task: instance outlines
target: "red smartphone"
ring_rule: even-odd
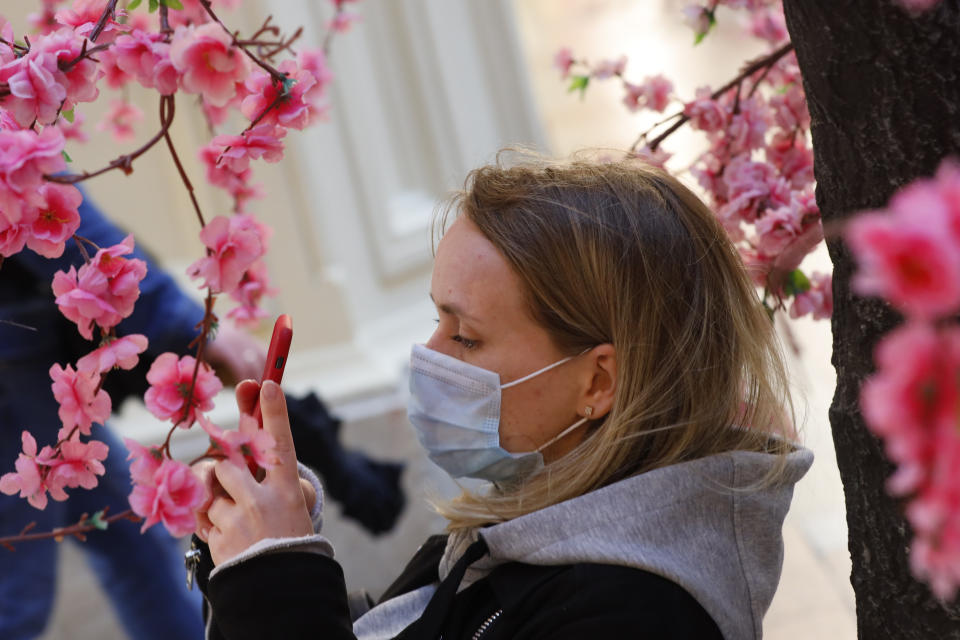
[[[283,314],[278,317],[274,327],[261,381],[271,380],[280,385],[287,361],[292,339],[292,319],[288,314]],[[262,429],[262,421],[258,395],[253,414]]]

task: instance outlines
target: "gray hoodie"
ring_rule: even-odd
[[[778,463],[778,456],[744,451],[720,454],[640,474],[582,496],[482,530],[490,554],[472,565],[460,588],[484,576],[497,565],[513,561],[536,565],[562,565],[578,563],[596,563],[634,567],[665,577],[686,589],[708,612],[728,640],[761,639],[763,618],[778,585],[783,561],[782,525],[792,497],[793,486],[812,465],[813,455],[808,449],[799,448],[785,457],[785,469],[775,485],[749,489]],[[354,631],[360,640],[390,639],[419,616],[435,589],[434,584],[379,604],[355,622]],[[451,536],[439,570],[442,579],[479,532],[475,530]]]

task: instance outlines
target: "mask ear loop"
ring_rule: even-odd
[[[579,420],[537,448],[535,451],[540,452],[556,442],[589,420],[589,417],[584,417]]]
[[[561,365],[588,352],[588,351],[594,347],[588,347],[575,356],[569,356],[518,379],[502,385],[500,387],[502,390],[519,384],[535,377],[545,372]]]

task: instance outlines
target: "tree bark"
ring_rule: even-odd
[[[945,156],[960,156],[960,0],[943,0],[935,10],[913,17],[891,0],[784,0],[788,29],[795,44],[811,114],[818,201],[828,236],[828,248],[834,267],[833,363],[837,373],[837,387],[829,414],[845,496],[859,638],[960,638],[960,607],[939,604],[927,587],[912,579],[907,558],[912,533],[902,514],[902,504],[886,495],[883,484],[893,469],[883,456],[882,444],[864,427],[858,404],[860,384],[873,369],[872,354],[879,337],[897,324],[900,318],[881,301],[861,298],[851,293],[850,278],[856,267],[840,237],[839,222],[859,210],[882,207],[896,189],[918,177],[931,175]]]

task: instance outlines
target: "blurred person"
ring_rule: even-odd
[[[96,346],[80,337],[74,324],[60,314],[50,288],[54,272],[84,263],[76,242],[69,241],[61,258],[50,260],[27,250],[3,261],[0,271],[0,465],[10,471],[21,449],[21,431],[29,429],[41,446],[55,443],[61,425],[48,371],[53,363],[73,362]],[[184,583],[181,544],[159,526],[140,534],[140,524],[126,520],[113,523],[107,530],[90,535],[81,547],[130,638],[163,640],[201,638],[203,634],[199,594],[188,592]],[[148,262],[148,272],[141,284],[141,294],[130,317],[117,326],[119,336],[140,332],[149,339],[149,348],[134,372],[115,370],[106,377],[105,389],[110,392],[115,409],[130,395],[142,396],[146,388],[145,371],[154,356],[166,351],[182,353],[196,336],[204,310],[184,292],[139,248],[133,255]],[[43,633],[52,609],[56,583],[58,545],[53,539],[20,543],[14,552],[0,549],[0,639],[13,640],[33,638]],[[74,489],[66,502],[50,501],[44,510],[37,510],[22,498],[0,494],[0,518],[4,535],[15,534],[32,521],[41,532],[72,524],[108,506],[111,514],[127,510],[131,489],[126,446],[108,427],[93,425],[92,437],[109,445],[105,474],[93,490]],[[259,377],[266,353],[256,340],[224,323],[208,349],[208,359],[228,381]],[[76,233],[104,248],[118,243],[126,236],[87,198],[80,207],[81,225]]]

